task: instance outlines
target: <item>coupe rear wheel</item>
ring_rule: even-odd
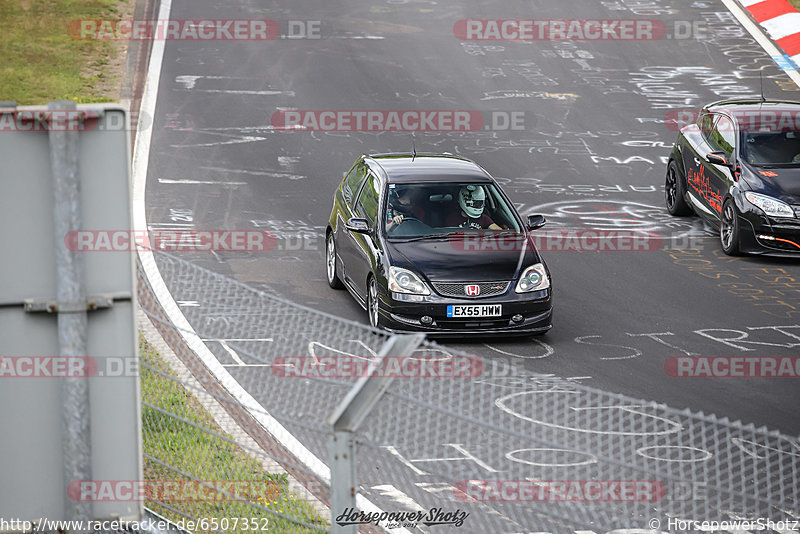
[[[722,208],[720,226],[720,240],[723,251],[728,255],[734,256],[739,254],[739,227],[738,214],[733,200],[729,198],[724,203]]]
[[[681,216],[688,215],[692,213],[691,207],[686,202],[684,198],[684,188],[682,179],[677,164],[674,160],[670,160],[667,171],[665,183],[665,193],[667,209],[670,214],[674,216]]]
[[[327,280],[330,287],[334,289],[340,289],[344,287],[336,272],[336,258],[335,241],[332,231],[328,236],[326,242],[326,266]]]

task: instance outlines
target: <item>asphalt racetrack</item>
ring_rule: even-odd
[[[213,229],[268,230],[277,237],[276,247],[267,252],[180,252],[180,257],[213,272],[320,311],[367,324],[366,314],[346,292],[330,290],[325,280],[323,235],[335,187],[360,153],[405,151],[448,152],[475,160],[497,178],[523,215],[542,213],[548,220],[540,247],[554,278],[554,328],[539,338],[461,340],[446,346],[488,358],[503,358],[533,373],[550,374],[601,390],[716,415],[793,436],[800,436],[800,389],[796,378],[676,378],[665,372],[665,361],[678,356],[716,357],[793,356],[800,354],[800,264],[799,260],[724,256],[715,233],[694,218],[672,218],[665,212],[663,188],[666,160],[677,134],[676,122],[710,101],[759,95],[761,80],[767,97],[800,100],[800,90],[718,0],[687,2],[611,0],[607,2],[406,0],[361,0],[276,2],[177,0],[172,3],[172,19],[272,19],[281,26],[275,40],[167,41],[155,112],[147,182],[146,215],[150,230]],[[464,19],[620,19],[657,22],[655,38],[625,40],[467,40]],[[330,129],[280,128],[286,111],[345,112],[462,110],[483,121],[472,131],[357,131],[351,126]],[[646,231],[653,238],[641,246],[579,239],[588,232],[615,232]],[[161,273],[178,304],[202,300],[197,294],[183,294],[166,264]],[[455,435],[453,442],[474,443],[481,435]],[[215,351],[223,365],[233,363],[224,351]],[[247,309],[230,309],[231,318]]]

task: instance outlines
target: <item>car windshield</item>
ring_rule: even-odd
[[[761,167],[778,166],[793,166],[800,167],[800,131],[745,131],[742,135],[742,154],[744,159],[752,165]]]
[[[387,189],[385,211],[385,229],[388,237],[401,239],[418,238],[434,238],[469,229],[491,232],[504,231],[521,231],[518,220],[510,206],[492,183],[428,183],[389,184]]]

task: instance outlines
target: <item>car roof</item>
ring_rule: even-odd
[[[448,154],[418,154],[414,155],[406,153],[387,153],[385,154],[373,154],[364,156],[367,161],[371,161],[381,169],[388,183],[441,182],[461,182],[468,181],[489,183],[493,181],[486,171],[474,162],[468,159]]]
[[[767,100],[763,101],[759,99],[736,99],[732,100],[725,100],[712,103],[705,106],[706,110],[712,112],[726,112],[734,115],[740,112],[753,112],[766,111],[773,112],[780,111],[795,112],[800,112],[800,102],[784,100]]]

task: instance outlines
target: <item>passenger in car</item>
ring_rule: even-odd
[[[474,229],[491,229],[498,230],[502,229],[499,225],[495,223],[489,215],[484,212],[486,200],[486,194],[484,189],[479,185],[467,185],[460,188],[458,196],[458,207],[446,218],[446,225],[449,227],[454,227]]]

